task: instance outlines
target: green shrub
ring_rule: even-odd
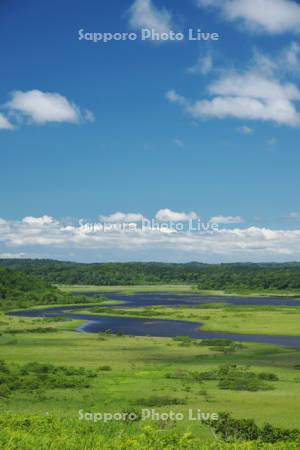
[[[233,344],[234,342],[233,340],[224,338],[216,338],[214,339],[202,339],[199,343],[199,345],[204,346],[211,346],[209,347],[216,346],[228,346]]]
[[[10,368],[2,361],[0,364],[0,392],[2,392],[2,396],[8,397],[12,392],[17,391],[32,392],[40,389],[44,390],[57,388],[61,389],[76,388],[88,388],[90,385],[90,379],[96,377],[97,375],[96,371],[83,368],[66,367],[62,366],[56,366],[49,364],[42,364],[35,362],[28,363],[20,367],[14,368]]]
[[[234,419],[227,413],[219,413],[219,421],[208,421],[209,426],[225,441],[260,441],[266,443],[272,443],[288,441],[300,444],[300,431],[296,429],[292,430],[282,429],[273,426],[269,424],[265,424],[261,429],[252,419]]]
[[[181,405],[186,403],[187,402],[183,399],[178,398],[174,398],[164,395],[166,396],[153,396],[146,398],[142,398],[135,401],[136,404],[142,405],[146,407],[162,406],[173,405]]]
[[[232,373],[220,380],[218,384],[218,388],[226,390],[227,389],[239,391],[253,391],[251,392],[262,390],[270,390],[274,388],[256,377],[254,377],[250,374],[246,374],[240,373],[236,374]]]
[[[279,377],[275,374],[273,373],[259,373],[258,376],[258,378],[263,380],[270,381],[279,381]]]
[[[4,398],[9,396],[10,394],[10,389],[8,385],[3,383],[1,383],[0,386],[0,398],[3,397],[4,397]]]
[[[101,366],[97,369],[100,371],[109,371],[113,370],[110,368],[112,367],[108,365],[104,365],[102,366]]]
[[[278,377],[274,374],[268,373],[261,373],[257,374],[251,371],[246,367],[239,367],[235,365],[223,366],[209,371],[201,372],[194,371],[192,372],[185,371],[180,369],[172,373],[167,373],[166,377],[170,379],[181,379],[200,382],[207,381],[218,381],[218,388],[224,389],[250,391],[267,390],[273,389],[272,385],[265,382],[266,381],[277,381]]]

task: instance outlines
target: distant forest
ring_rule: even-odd
[[[185,264],[163,263],[142,263],[138,262],[128,263],[96,263],[90,264],[56,261],[50,260],[12,259],[0,259],[0,266],[16,270],[41,279],[49,283],[62,284],[93,285],[131,285],[154,284],[192,284],[201,289],[214,289],[218,290],[235,289],[300,289],[300,263],[293,263],[275,264],[270,263],[260,264],[247,263],[233,264],[203,264],[195,262]]]

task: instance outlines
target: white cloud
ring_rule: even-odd
[[[139,222],[143,219],[143,215],[139,213],[130,213],[116,212],[108,216],[101,215],[99,218],[102,222],[113,223],[122,223],[120,222],[127,223],[131,223]]]
[[[191,74],[197,74],[206,75],[211,72],[211,71],[213,67],[213,59],[211,55],[207,55],[203,57],[199,57],[199,58],[195,65],[188,68],[187,72]]]
[[[242,120],[248,119],[253,120],[268,121],[291,126],[300,126],[300,115],[297,108],[297,104],[300,100],[300,90],[295,83],[283,81],[288,75],[294,75],[299,73],[300,47],[295,41],[288,46],[271,56],[264,54],[258,50],[254,49],[254,55],[247,69],[243,71],[229,70],[223,70],[218,78],[210,82],[207,87],[210,97],[201,99],[197,101],[191,101],[173,90],[168,92],[166,96],[170,102],[179,104],[191,115],[195,118],[215,117],[220,118],[232,117]],[[250,127],[239,127],[239,131],[245,134],[249,133]]]
[[[257,71],[258,72],[268,77],[273,76],[277,69],[279,64],[278,57],[278,56],[273,55],[273,57],[272,58],[258,50],[259,49],[254,49],[253,56],[252,60],[250,64],[252,66],[254,66]]]
[[[58,220],[39,226],[21,221],[4,220],[0,225],[0,252],[7,253],[25,252],[32,254],[37,254],[41,257],[48,257],[54,252],[59,252],[62,258],[66,255],[85,252],[94,258],[99,259],[99,255],[107,255],[106,258],[112,260],[113,254],[118,260],[138,259],[143,258],[147,260],[154,255],[159,255],[160,260],[170,260],[231,261],[263,261],[294,260],[300,258],[300,230],[274,230],[262,227],[234,228],[230,229],[222,228],[216,233],[200,234],[196,232],[162,232],[156,229],[144,231],[138,230],[131,232],[93,232],[80,223],[73,225],[66,225]]]
[[[85,118],[87,120],[92,121],[93,117],[92,113],[86,110],[82,113],[75,103],[71,102],[65,97],[58,93],[44,92],[38,90],[26,91],[28,92],[18,91],[13,92],[11,100],[7,104],[7,106],[11,111],[19,113],[32,122],[40,125],[52,122],[63,123],[63,122],[72,123],[78,123]]]
[[[93,112],[89,110],[84,110],[82,115],[85,121],[88,122],[94,123],[95,121],[95,116]]]
[[[210,219],[210,223],[221,224],[240,224],[244,222],[244,219],[240,216],[226,216],[218,215],[220,216],[215,216]]]
[[[182,212],[176,212],[166,208],[167,209],[162,209],[157,212],[155,216],[156,219],[160,221],[167,222],[172,221],[177,222],[181,222],[198,219],[198,215],[194,212],[188,212],[190,213]]]
[[[213,82],[209,86],[209,90],[211,94],[226,96],[233,96],[251,98],[257,98],[265,100],[276,100],[280,99],[285,100],[300,100],[300,92],[297,86],[291,83],[284,84],[274,79],[264,77],[255,71],[250,71],[241,74],[234,72],[228,74]]]
[[[52,217],[45,215],[41,217],[39,217],[27,216],[22,219],[22,222],[29,225],[35,226],[39,226],[48,225],[54,223],[54,219]]]
[[[300,69],[300,45],[296,42],[292,41],[289,45],[286,46],[282,49],[277,52],[270,55],[263,53],[257,49],[254,50],[254,56],[251,65],[255,67],[255,70],[268,77],[276,77],[277,79],[281,79],[287,75],[299,75]]]
[[[249,127],[245,125],[240,127],[237,130],[241,133],[245,135],[249,135],[253,133],[254,131],[254,129]]]
[[[155,32],[160,33],[165,33],[169,32],[172,27],[172,16],[170,12],[165,9],[159,9],[155,6],[151,0],[135,0],[131,7],[129,11],[129,22],[132,27],[136,29],[147,28],[155,30]]]
[[[0,129],[9,130],[15,129],[14,128],[14,127],[10,121],[2,114],[0,112]]]
[[[218,9],[226,20],[233,21],[241,21],[246,27],[252,31],[263,31],[272,34],[277,34],[289,32],[299,33],[300,27],[300,6],[297,2],[290,0],[203,0],[197,0],[199,7],[214,7]]]
[[[285,58],[289,68],[295,71],[299,71],[300,57],[300,46],[297,42],[292,42],[290,46],[285,53]]]
[[[176,91],[172,90],[168,90],[165,95],[168,100],[172,103],[176,103],[184,107],[188,106],[189,104],[188,100],[184,97],[176,93]]]
[[[265,76],[260,73],[256,70],[251,70],[243,73],[234,72],[223,73],[221,77],[209,84],[208,90],[212,98],[208,99],[203,99],[193,102],[178,94],[173,90],[166,93],[166,97],[170,102],[180,104],[193,118],[200,118],[211,117],[222,118],[231,117],[244,120],[246,119],[250,120],[271,121],[279,124],[291,126],[300,126],[300,115],[296,108],[295,103],[300,100],[300,91],[296,85],[291,83],[283,83],[274,78]]]
[[[258,99],[243,97],[215,97],[214,99],[201,101],[197,102],[188,109],[195,118],[208,117],[215,117],[219,118],[232,117],[240,119],[271,121],[281,124],[296,126],[300,125],[300,120],[299,115],[291,103],[283,100],[279,101],[270,101],[266,102]]]

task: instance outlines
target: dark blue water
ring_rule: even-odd
[[[91,332],[102,332],[109,329],[115,333],[120,332],[128,335],[165,337],[188,336],[195,339],[226,338],[242,342],[251,342],[271,344],[300,349],[300,336],[274,336],[254,334],[240,334],[220,332],[209,332],[201,330],[202,324],[188,321],[125,317],[99,316],[95,316],[87,314],[75,314],[69,311],[74,310],[86,309],[88,306],[67,306],[53,307],[45,309],[27,310],[10,313],[17,316],[36,317],[47,317],[64,316],[68,318],[85,320],[87,322],[79,328],[78,331]],[[160,305],[178,306],[181,305],[195,306],[203,304],[221,302],[233,305],[246,306],[252,305],[275,306],[300,306],[300,300],[292,300],[284,298],[247,298],[225,297],[207,297],[195,295],[180,295],[168,293],[146,293],[129,295],[125,295],[114,293],[105,293],[104,295],[114,300],[121,300],[125,302],[122,306],[127,308]],[[94,293],[84,293],[88,296],[93,297],[100,294]],[[113,305],[104,305],[112,309],[118,306]],[[88,308],[97,307],[102,305],[89,305]]]
[[[102,295],[110,299],[123,301],[126,307],[140,307],[160,305],[167,306],[165,305],[173,306],[180,305],[195,306],[203,304],[216,303],[225,303],[233,305],[252,306],[258,305],[265,306],[300,306],[300,301],[282,297],[238,297],[206,296],[194,294],[158,293],[139,293],[128,295],[124,295],[119,293],[103,292]],[[98,293],[84,292],[76,295],[82,295],[94,297],[100,294]]]

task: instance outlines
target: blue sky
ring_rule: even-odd
[[[118,260],[174,260],[179,261],[294,260],[300,257],[299,150],[300,2],[285,0],[264,0],[268,16],[256,1],[234,0],[188,0],[115,0],[111,2],[64,0],[49,2],[12,0],[0,2],[0,43],[2,59],[0,97],[0,256],[54,257],[87,261]],[[96,223],[102,215],[107,218],[120,211],[125,222],[134,213],[149,218],[162,217],[167,220],[179,218],[186,222],[191,213],[205,222],[214,219],[222,228],[218,235],[199,236],[186,233],[132,234],[117,236],[113,233],[87,236],[78,223],[79,219]],[[136,41],[95,42],[78,39],[80,28],[86,33],[137,33]],[[181,31],[185,38],[182,42],[141,41],[140,31],[150,27],[160,32]],[[189,28],[219,35],[219,41],[190,41],[186,35]]]

